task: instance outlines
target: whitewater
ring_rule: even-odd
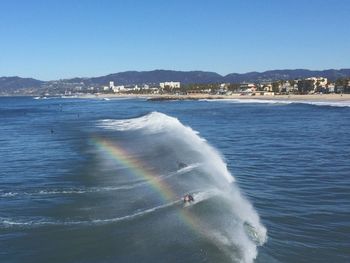
[[[235,103],[250,104],[254,103],[269,104],[281,105],[296,104],[302,104],[318,106],[340,107],[350,107],[350,101],[346,100],[342,101],[312,100],[297,100],[287,99],[289,100],[281,99],[253,99],[255,98],[250,99],[244,98],[246,99],[203,99],[200,101],[213,102]]]
[[[142,150],[140,145],[135,145],[134,139],[129,141],[124,138],[122,142],[124,146],[132,151],[135,156],[152,156],[156,158],[146,160],[156,166],[160,164],[165,167],[170,167],[180,163],[201,163],[197,168],[197,173],[189,174],[185,176],[172,177],[167,182],[179,196],[201,189],[194,199],[199,199],[201,195],[207,192],[215,192],[215,200],[207,201],[205,212],[193,210],[190,211],[200,220],[200,232],[223,250],[234,260],[245,262],[252,262],[257,256],[257,246],[265,243],[267,239],[267,230],[260,222],[259,216],[251,204],[241,193],[232,174],[228,170],[223,156],[195,131],[189,127],[184,125],[176,118],[157,112],[153,112],[142,117],[122,120],[103,120],[99,122],[98,126],[105,129],[119,133],[127,133],[130,138],[141,137]],[[163,156],[159,157],[159,152],[163,152]]]

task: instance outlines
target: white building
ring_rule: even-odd
[[[240,91],[243,92],[255,92],[256,90],[256,85],[252,83],[242,83],[240,86]]]
[[[283,83],[282,84],[279,91],[282,92],[288,92],[286,93],[298,91],[297,85],[292,85],[290,81],[287,81]]]
[[[329,84],[328,87],[328,92],[333,93],[335,92],[335,84]]]
[[[311,77],[306,79],[307,80],[312,80],[314,84],[315,89],[317,87],[326,87],[328,83],[328,82],[327,78],[319,77]]]
[[[180,82],[175,82],[172,81],[168,82],[163,82],[158,85],[163,89],[166,87],[168,87],[172,89],[173,88],[180,88],[181,84],[180,86]]]
[[[119,86],[114,86],[112,89],[114,93],[118,93],[124,91],[125,91],[125,86],[121,85]]]
[[[110,89],[113,90],[114,88],[114,81],[110,81],[109,84]]]
[[[266,84],[263,86],[263,90],[267,92],[272,92],[273,88],[272,89],[272,84]]]

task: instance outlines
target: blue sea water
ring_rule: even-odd
[[[37,100],[27,97],[0,98],[0,262],[350,262],[350,107],[346,104],[320,104],[243,101],[148,101],[144,99],[58,99]],[[188,192],[194,193],[196,202],[188,206],[182,204],[181,197]]]

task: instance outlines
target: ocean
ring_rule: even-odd
[[[85,262],[89,263],[112,262],[300,262],[350,262],[350,102],[304,102],[239,100],[185,101],[148,101],[142,98],[136,99],[119,98],[107,100],[64,98],[35,99],[30,97],[0,97],[0,262],[12,263],[23,262]],[[184,203],[182,199],[187,193],[195,197],[192,203]]]

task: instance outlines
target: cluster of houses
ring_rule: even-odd
[[[282,80],[274,82],[250,83],[244,83],[237,85],[233,85],[228,83],[220,84],[219,88],[216,90],[216,94],[224,94],[229,95],[233,93],[239,93],[243,95],[257,95],[255,94],[264,95],[287,94],[311,94],[334,93],[342,93],[350,91],[350,80],[346,81],[346,83],[338,84],[334,82],[330,82],[327,78],[319,77],[310,77],[310,78],[294,80]],[[203,89],[200,91],[203,93],[213,93],[213,90]]]
[[[264,95],[273,95],[276,93],[282,94],[280,93],[317,93],[334,92],[335,88],[334,84],[328,82],[327,78],[311,77],[309,78],[296,80],[286,81],[281,81],[269,83],[253,84],[248,84],[246,90],[244,91],[254,93],[259,92],[263,92]],[[244,83],[243,86],[244,88]]]

